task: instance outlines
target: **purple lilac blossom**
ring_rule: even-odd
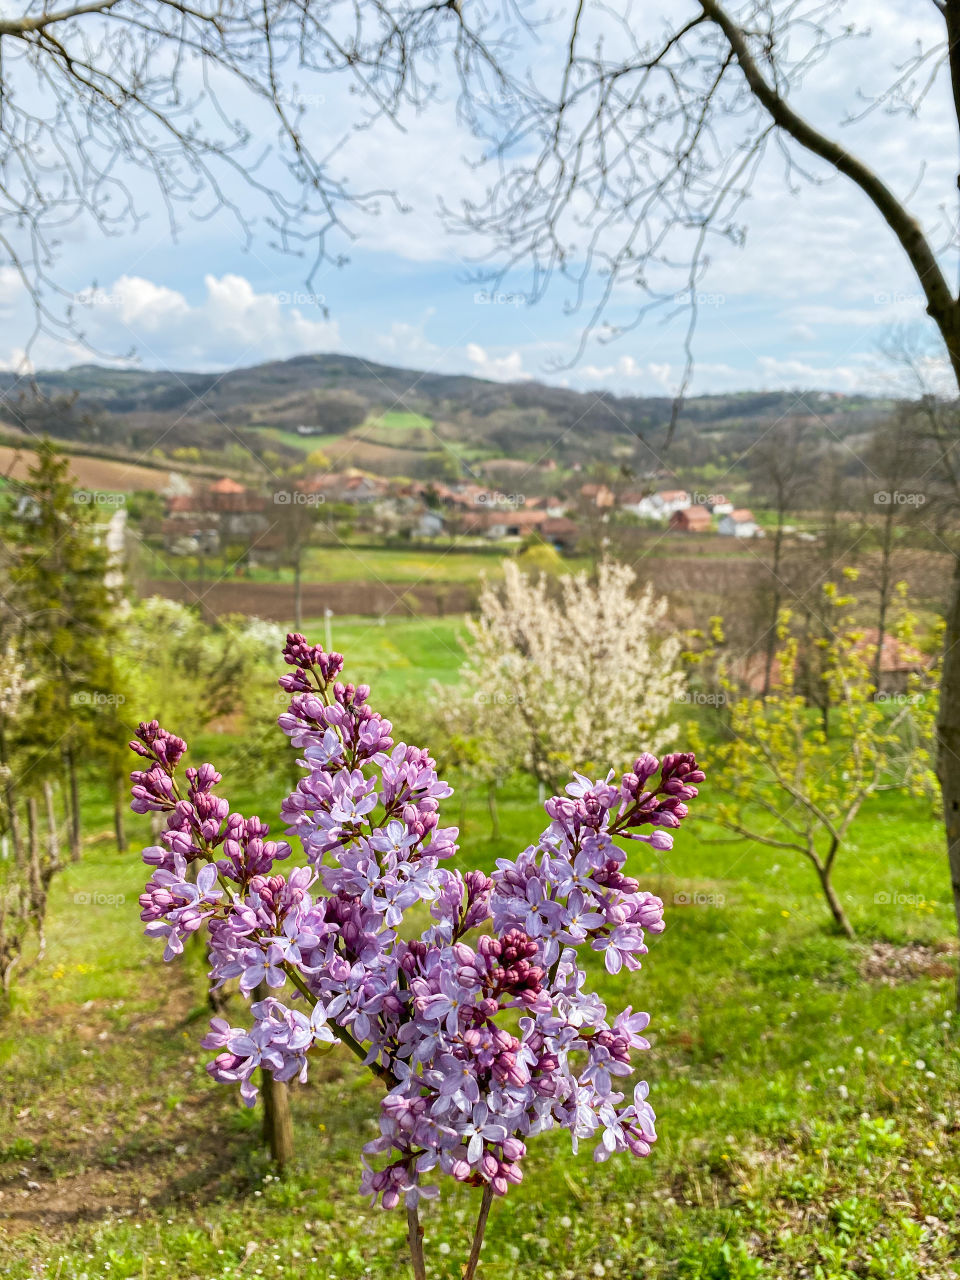
[[[387,1208],[437,1195],[439,1174],[502,1194],[521,1180],[528,1139],[551,1128],[567,1128],[574,1147],[588,1139],[599,1162],[620,1151],[646,1156],[657,1136],[645,1081],[625,1099],[632,1052],[647,1049],[648,1014],[626,1008],[611,1018],[602,998],[587,989],[586,955],[597,952],[610,974],[639,969],[648,934],[663,931],[663,903],[625,872],[627,855],[618,840],[640,840],[668,850],[704,775],[691,754],[641,755],[626,775],[593,781],[577,773],[564,794],[545,802],[549,824],[536,842],[513,859],[500,859],[492,876],[441,866],[457,852],[458,829],[440,826],[440,803],[452,794],[426,750],[392,741],[392,726],[368,704],[369,688],[341,682],[343,659],[295,634],[287,637],[281,685],[292,697],[278,724],[300,753],[304,775],[280,809],[287,836],[300,841],[307,863],[280,875],[274,866],[291,855],[288,841],[270,840],[267,824],[235,812],[217,792],[222,776],[209,764],[184,770],[185,789],[175,776],[187,745],[154,722],[140,725],[132,747],[147,763],[132,774],[133,810],[167,814],[161,843],[143,850],[152,874],[140,902],[147,933],[165,939],[165,960],[182,951],[184,938],[206,927],[213,984],[235,981],[246,998],[263,984],[272,994],[251,1004],[252,1026],[246,1030],[214,1018],[203,1046],[219,1051],[207,1070],[218,1081],[239,1083],[244,1100],[252,1106],[261,1067],[280,1080],[306,1079],[310,1049],[345,1042],[385,1083],[377,1137],[365,1146],[360,1189]],[[407,911],[423,903],[431,919],[421,936],[407,939],[399,932]]]

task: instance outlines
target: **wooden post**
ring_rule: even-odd
[[[72,746],[68,746],[65,752],[65,760],[67,767],[69,790],[69,828],[71,857],[74,862],[79,861],[81,854],[81,818],[78,777],[75,757]]]
[[[18,869],[23,870],[25,862],[18,810],[18,798],[15,787],[8,781],[5,792],[10,837],[15,861]]]
[[[499,840],[501,835],[498,809],[497,802],[497,782],[492,779],[488,781],[487,794],[488,809],[491,821],[491,835],[493,839]]]
[[[40,865],[39,834],[39,824],[36,799],[33,795],[27,797],[28,846],[29,853],[30,908],[38,935],[38,957],[44,955],[45,947],[44,917],[45,913],[45,889]]]
[[[58,868],[60,863],[59,834],[52,783],[48,780],[44,780],[43,786],[48,832],[48,854],[52,869]]]
[[[122,854],[127,852],[128,848],[126,829],[127,792],[125,779],[123,774],[119,774],[116,780],[115,787],[114,812],[114,822],[115,834],[118,852]]]

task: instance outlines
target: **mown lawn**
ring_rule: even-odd
[[[960,1241],[960,1073],[951,1030],[951,917],[940,833],[921,802],[887,797],[864,812],[838,865],[837,885],[861,938],[853,945],[832,933],[807,867],[778,852],[726,838],[706,820],[690,820],[672,854],[632,856],[636,873],[666,900],[668,925],[638,975],[592,977],[611,1002],[650,1009],[654,1044],[643,1064],[659,1117],[660,1140],[648,1160],[592,1164],[589,1148],[572,1158],[568,1140],[551,1135],[531,1144],[524,1183],[495,1206],[481,1273],[486,1277],[735,1280],[739,1277],[924,1280],[955,1276]],[[14,988],[14,1009],[0,1032],[0,1275],[68,1280],[108,1276],[382,1278],[407,1275],[402,1215],[369,1210],[356,1193],[360,1146],[372,1133],[378,1090],[344,1053],[318,1060],[310,1084],[293,1092],[298,1157],[285,1178],[274,1178],[259,1140],[257,1114],[242,1110],[234,1093],[209,1081],[198,1045],[208,1014],[199,952],[170,967],[141,935],[135,900],[144,879],[135,851],[121,858],[109,837],[109,811],[90,781],[86,856],[54,883],[46,955]],[[387,707],[425,673],[451,679],[457,664],[424,623],[378,627],[338,623],[334,642],[348,652],[350,677],[369,680]],[[522,848],[542,825],[532,786],[518,779],[500,792],[501,839],[492,840],[485,795],[469,790],[463,808],[462,865],[492,868],[495,858]],[[452,1188],[424,1214],[432,1277],[458,1278],[476,1193]],[[280,779],[256,796],[226,785],[234,805],[269,817],[283,792]],[[920,970],[909,980],[882,980],[886,960],[913,943]],[[448,802],[454,822],[462,809],[457,796]]]

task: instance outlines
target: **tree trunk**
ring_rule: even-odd
[[[263,1138],[276,1165],[282,1170],[292,1159],[294,1152],[293,1132],[288,1090],[286,1084],[276,1081],[271,1073],[261,1067],[260,1072],[260,1085],[263,1101]],[[255,992],[257,999],[262,1000],[269,996],[270,991],[266,983],[260,983]]]
[[[60,863],[59,842],[59,833],[53,789],[52,785],[49,780],[45,780],[43,786],[48,834],[48,855],[52,869],[57,869]]]
[[[114,810],[114,826],[118,852],[122,854],[127,852],[128,846],[126,831],[126,814],[127,796],[124,775],[118,775],[115,785]]]
[[[491,833],[493,839],[499,840],[501,835],[499,816],[496,793],[497,787],[496,781],[492,780],[488,783],[487,794],[487,800],[491,823]]]
[[[891,581],[891,553],[894,518],[892,499],[884,517],[884,531],[881,549],[881,558],[877,626],[878,634],[876,655],[874,659],[872,678],[875,692],[880,692],[881,672],[883,644],[890,599]]]
[[[937,771],[942,794],[950,874],[957,925],[960,931],[960,557],[955,560],[950,602],[946,618],[945,645],[937,726]],[[956,999],[960,1010],[960,974],[958,974]]]
[[[65,752],[65,760],[68,776],[69,798],[70,847],[72,860],[76,862],[80,859],[82,846],[81,841],[81,815],[78,776],[73,746],[68,746]]]
[[[23,846],[18,814],[16,789],[12,781],[7,782],[5,789],[5,800],[7,808],[9,829],[15,861],[21,871],[24,865]]]
[[[835,922],[848,939],[854,940],[856,936],[839,899],[834,890],[831,879],[831,869],[822,865],[817,865],[817,871],[825,897]]]
[[[200,618],[202,622],[208,621],[205,599],[205,580],[206,576],[205,555],[201,536],[201,544],[198,548],[197,568],[198,576],[198,598]]]
[[[302,626],[302,578],[301,555],[298,551],[293,563],[294,583],[294,630],[300,633]]]
[[[7,820],[15,860],[18,868],[23,869],[23,851],[17,806],[18,801],[16,785],[13,779],[13,774],[9,764],[6,736],[2,722],[0,722],[0,763],[7,769],[7,778],[4,789],[4,798],[7,810]]]
[[[764,676],[762,694],[764,698],[768,696],[771,685],[774,659],[776,654],[778,622],[781,602],[780,577],[780,568],[782,547],[784,511],[781,503],[778,507],[778,519],[774,543],[774,554],[771,570],[773,598],[771,624],[767,633],[765,652]]]
[[[31,911],[38,936],[38,958],[43,956],[45,949],[45,939],[44,924],[46,891],[40,861],[40,838],[37,805],[34,795],[27,798],[27,811],[29,854],[29,874]]]

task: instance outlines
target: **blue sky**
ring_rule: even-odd
[[[469,275],[482,243],[444,235],[437,205],[475,195],[482,179],[458,158],[476,154],[473,139],[453,122],[452,91],[425,114],[405,119],[403,134],[387,122],[351,137],[338,156],[343,172],[395,186],[410,209],[403,214],[385,204],[379,217],[350,218],[354,238],[333,245],[350,256],[347,266],[322,269],[308,289],[303,264],[271,249],[264,233],[246,250],[238,229],[226,214],[200,223],[187,218],[176,244],[145,191],[146,218],[136,234],[103,240],[92,227],[73,227],[60,268],[61,281],[87,304],[80,309],[90,341],[100,352],[121,354],[133,348],[146,368],[221,369],[312,351],[341,351],[385,363],[504,379],[538,378],[579,388],[662,395],[676,391],[683,362],[683,317],[667,325],[653,319],[614,343],[592,341],[576,365],[561,368],[575,353],[584,315],[567,313],[568,291],[558,281],[534,307],[525,304],[527,281],[521,271],[501,286],[506,298],[486,299]],[[924,334],[923,306],[909,268],[873,209],[844,183],[816,169],[823,181],[786,192],[780,159],[771,154],[759,172],[745,215],[749,235],[745,247],[720,246],[703,283],[693,391],[801,387],[882,392],[899,384],[900,374],[879,351],[895,328]],[[945,247],[950,219],[955,219],[957,146],[945,82],[934,86],[918,120],[876,113],[843,131],[844,142],[865,154],[901,196],[915,188],[912,207]],[[844,46],[806,82],[796,101],[809,116],[831,130],[845,111],[855,109],[857,88],[875,92],[906,53],[904,32],[928,39],[939,33],[934,6],[903,0],[874,4],[853,0],[844,11],[872,22],[870,35]],[[10,271],[0,271],[0,362],[16,367],[29,326],[29,312]],[[65,366],[91,358],[81,347],[41,338],[31,353],[35,367]],[[347,128],[348,101],[333,92],[310,124],[319,131]],[[628,319],[636,298],[621,288],[614,313]],[[656,21],[664,6],[640,4],[638,21]]]

